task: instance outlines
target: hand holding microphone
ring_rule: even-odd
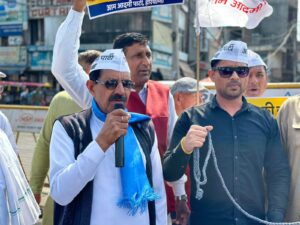
[[[122,145],[122,139],[127,132],[129,117],[130,119],[130,114],[129,114],[123,110],[125,105],[121,104],[116,104],[113,111],[107,114],[107,116],[104,124],[102,128],[95,141],[99,144],[100,148],[105,152],[109,147],[115,143],[116,145],[116,155],[118,151],[119,153],[120,147],[117,147],[117,145]],[[121,142],[117,141],[121,136]],[[117,157],[122,159],[119,154],[118,155]],[[120,165],[119,163],[118,161],[118,165]],[[124,145],[123,148],[124,150]]]

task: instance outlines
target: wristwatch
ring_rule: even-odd
[[[179,196],[175,196],[175,200],[178,201],[179,201],[183,200],[187,202],[188,200],[187,195],[185,194]]]

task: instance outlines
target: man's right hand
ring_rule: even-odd
[[[173,220],[172,223],[183,225],[187,225],[189,220],[190,213],[190,209],[189,208],[186,200],[176,200],[175,203],[176,218],[174,222]]]
[[[73,8],[72,6],[73,10],[80,12],[83,12],[85,9],[87,1],[85,0],[73,0]]]
[[[193,148],[198,148],[202,147],[205,141],[207,134],[214,128],[211,126],[207,126],[203,127],[198,125],[192,125],[187,133],[183,142],[183,148],[184,148],[186,152],[191,152],[195,149]]]
[[[130,114],[121,109],[117,109],[107,114],[106,120],[101,130],[96,139],[96,141],[99,145],[103,151],[106,151],[112,144],[116,142],[117,139],[121,136],[126,135],[128,126],[128,122],[130,117]]]

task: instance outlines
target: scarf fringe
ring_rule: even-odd
[[[144,213],[148,205],[148,201],[154,201],[160,198],[159,195],[156,194],[150,186],[149,188],[147,188],[138,196],[137,192],[132,198],[125,197],[122,199],[117,203],[118,207],[122,208],[126,208],[130,210],[128,210],[128,215],[133,216],[137,213],[140,208],[140,214]]]

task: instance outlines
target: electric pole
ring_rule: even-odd
[[[176,79],[180,78],[179,65],[179,44],[178,31],[179,33],[178,26],[178,17],[177,6],[173,4],[172,9],[172,49],[172,73],[174,80],[178,80]]]

